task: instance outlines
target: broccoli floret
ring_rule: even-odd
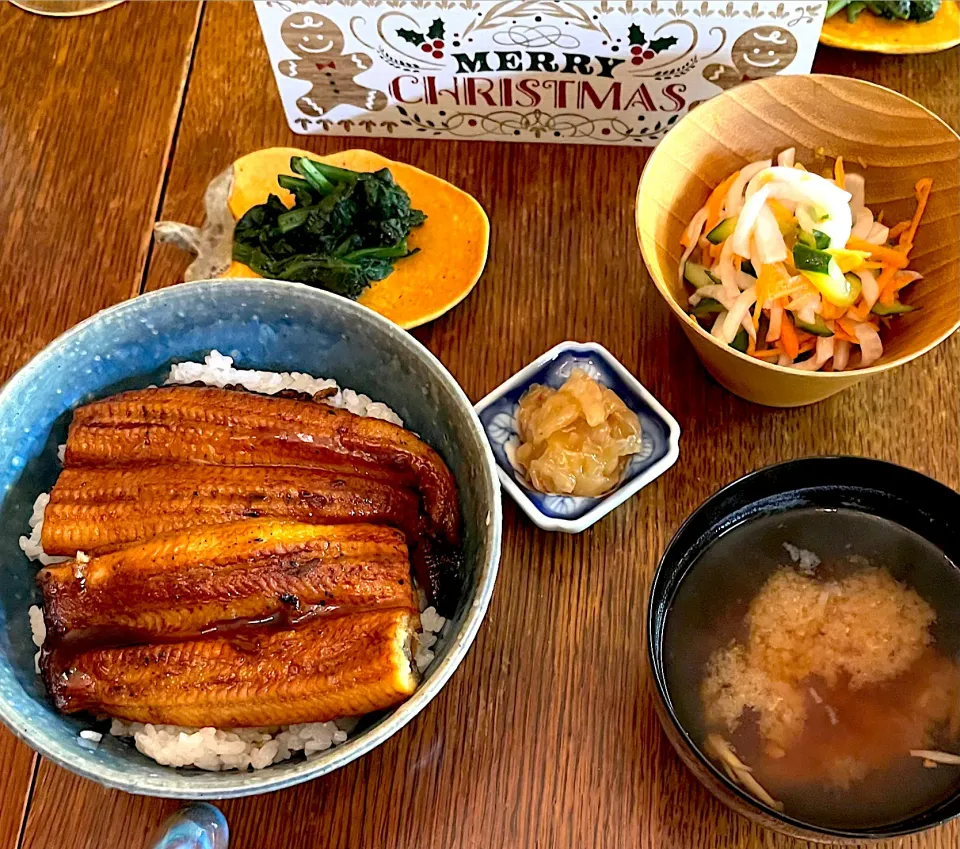
[[[910,4],[910,19],[922,23],[932,20],[938,12],[941,5],[941,0],[915,0]]]

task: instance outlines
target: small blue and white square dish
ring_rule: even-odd
[[[676,420],[612,354],[599,344],[567,341],[555,346],[487,395],[475,407],[493,451],[501,484],[534,523],[545,530],[579,533],[592,525],[671,467],[678,459],[680,430]],[[515,418],[520,397],[535,383],[559,389],[574,370],[579,368],[614,392],[640,419],[642,430],[641,450],[631,457],[616,488],[601,497],[586,497],[544,494],[532,488],[522,472],[511,460],[519,443]]]

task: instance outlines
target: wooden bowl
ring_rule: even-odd
[[[770,77],[734,88],[702,104],[680,121],[656,148],[643,173],[637,194],[636,223],[641,250],[653,282],[673,310],[707,370],[726,388],[749,401],[776,407],[793,407],[817,402],[874,374],[891,370],[929,351],[960,326],[960,136],[930,111],[896,92],[860,80],[824,75]],[[689,293],[678,278],[681,233],[716,185],[749,162],[773,157],[788,147],[797,147],[797,161],[818,172],[842,155],[849,171],[862,171],[866,179],[866,204],[889,223],[911,217],[915,209],[914,186],[921,177],[933,177],[933,188],[911,257],[911,266],[925,277],[905,291],[904,301],[922,308],[893,322],[883,333],[884,356],[872,367],[842,372],[804,372],[771,364],[743,354],[713,338],[685,313]]]

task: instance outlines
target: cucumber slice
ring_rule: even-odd
[[[706,238],[713,244],[720,244],[727,238],[733,234],[737,221],[737,217],[732,217],[723,220],[714,228],[708,233]]]
[[[862,290],[862,283],[859,277],[855,273],[849,272],[843,275],[851,287],[853,300],[855,302],[859,297]]]
[[[878,302],[873,307],[871,312],[879,316],[892,316],[906,314],[919,308],[911,305],[900,303],[885,305]]]
[[[799,240],[793,250],[794,264],[799,271],[810,271],[822,274],[829,274],[832,258],[829,254]],[[801,236],[813,241],[814,237],[801,231]]]
[[[690,313],[696,317],[706,317],[710,315],[720,314],[725,311],[723,305],[714,299],[704,298],[695,306],[691,308]]]
[[[822,337],[830,337],[834,335],[833,331],[827,326],[822,317],[818,315],[814,323],[808,323],[801,320],[795,316],[795,323],[798,328],[817,336]]]
[[[845,307],[853,304],[860,293],[859,277],[856,285],[842,273],[836,262],[829,254],[798,242],[793,249],[794,263],[796,267],[821,293],[824,298],[832,304]]]
[[[741,271],[752,277],[757,278],[758,275],[751,261],[749,260],[743,260],[741,264]]]
[[[812,234],[798,228],[797,235],[797,243],[813,249],[822,251],[830,246],[830,237],[826,234],[818,230],[814,230]]]
[[[749,340],[748,334],[742,326],[738,331],[734,339],[730,344],[734,349],[744,353],[747,351]]]
[[[693,262],[687,261],[684,266],[684,279],[696,288],[700,288],[707,285],[721,285],[721,281],[703,266]]]

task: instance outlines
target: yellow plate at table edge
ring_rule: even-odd
[[[234,163],[234,181],[228,203],[234,218],[238,219],[252,206],[265,202],[270,193],[276,194],[287,203],[292,203],[292,195],[277,184],[277,175],[292,174],[289,163],[292,156],[305,156],[332,165],[362,172],[389,168],[396,182],[408,192],[413,207],[423,210],[429,218],[422,226],[411,231],[408,244],[421,250],[411,257],[398,261],[388,277],[371,285],[358,299],[359,303],[383,315],[404,329],[412,329],[436,319],[461,302],[474,288],[485,266],[489,244],[489,219],[475,198],[444,180],[412,166],[394,161],[367,150],[355,149],[322,156],[294,148],[270,148],[245,155]],[[261,276],[241,263],[233,262],[222,278],[256,277]],[[406,295],[414,295],[418,302],[432,294],[429,304],[412,308]],[[443,244],[457,245],[458,249],[453,256],[438,249]]]
[[[955,0],[944,0],[935,18],[924,24],[883,19],[867,11],[862,11],[854,24],[848,23],[843,10],[824,22],[819,40],[821,44],[842,49],[898,55],[930,53],[946,50],[960,44],[960,4]],[[950,33],[949,37],[944,38],[943,33]]]

